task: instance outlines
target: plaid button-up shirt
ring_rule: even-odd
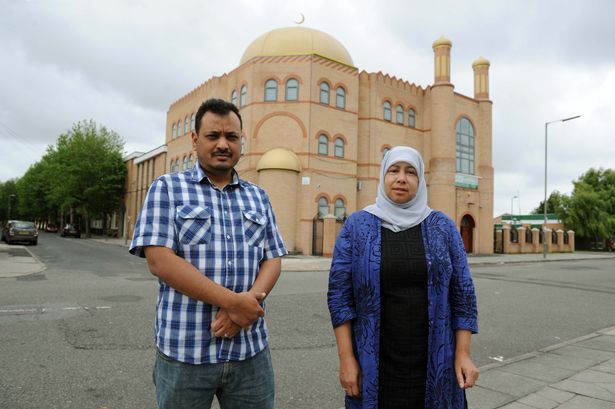
[[[241,178],[233,171],[233,181],[221,190],[211,183],[197,162],[192,170],[161,176],[152,183],[136,224],[129,252],[144,258],[144,246],[163,246],[171,249],[194,266],[211,280],[235,292],[243,292],[251,288],[259,272],[259,264],[264,260],[282,256],[287,253],[280,236],[270,202],[263,189]],[[185,296],[159,279],[159,290],[156,308],[155,334],[157,347],[164,354],[181,362],[197,364],[244,360],[253,356],[265,348],[268,343],[267,330],[264,318],[260,318],[246,330],[241,330],[234,338],[228,339],[214,336],[209,327],[219,308]]]

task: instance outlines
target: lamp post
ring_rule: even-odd
[[[513,200],[519,196],[515,195],[512,197],[511,198],[511,224],[512,224],[514,212],[513,204]]]
[[[547,221],[547,149],[548,129],[548,125],[557,122],[564,122],[579,118],[582,115],[577,115],[575,116],[569,117],[548,122],[545,123],[545,164],[544,187],[544,199],[543,206],[544,218],[544,222],[542,234],[543,240],[543,258],[546,258],[547,250],[547,239],[546,235]]]
[[[16,195],[14,194],[11,194],[9,195],[8,196],[7,216],[7,224],[9,219],[10,221],[11,206],[11,202],[12,198],[16,197]]]

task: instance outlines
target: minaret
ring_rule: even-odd
[[[431,207],[442,211],[456,221],[455,181],[456,163],[456,144],[454,122],[455,103],[454,86],[451,82],[451,66],[450,55],[452,44],[450,40],[441,37],[433,43],[435,76],[434,83],[430,88],[431,99],[431,128],[430,133],[427,137],[430,144],[429,174],[427,182],[429,187],[429,203]]]
[[[476,154],[476,174],[479,178],[479,211],[477,224],[479,237],[491,237],[493,230],[493,205],[494,183],[494,173],[492,161],[492,102],[489,95],[489,74],[490,62],[481,56],[472,65],[474,73],[474,97],[478,102],[479,115],[474,119],[477,133]],[[482,254],[489,254],[494,250],[489,240],[481,240],[478,251]]]
[[[441,36],[439,39],[434,42],[432,46],[435,56],[435,84],[450,83],[451,78],[450,71],[450,53],[452,46],[451,41]]]
[[[490,62],[486,59],[481,57],[474,61],[472,65],[474,73],[474,98],[477,100],[489,100],[489,72]]]

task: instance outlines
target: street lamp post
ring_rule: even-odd
[[[8,199],[7,214],[7,224],[9,219],[10,221],[11,205],[11,200],[17,195],[13,194],[9,194],[11,195],[8,195]]]
[[[513,204],[513,200],[519,196],[516,195],[512,197],[511,198],[511,223],[512,225],[514,211]]]
[[[546,258],[547,252],[547,239],[546,235],[547,223],[547,149],[548,129],[548,125],[557,122],[564,122],[579,118],[582,115],[577,115],[570,117],[556,120],[545,123],[545,163],[544,186],[544,200],[543,204],[544,222],[542,234],[543,240],[543,258]]]

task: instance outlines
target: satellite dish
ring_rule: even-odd
[[[295,21],[296,24],[298,25],[302,24],[305,20],[305,15],[304,17],[303,13],[299,13],[296,20]]]

